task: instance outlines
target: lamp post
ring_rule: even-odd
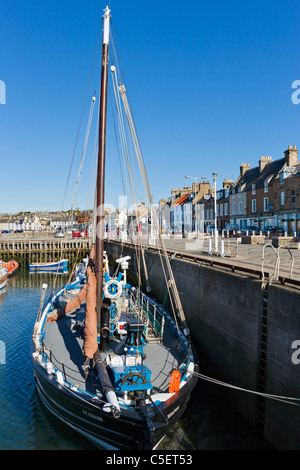
[[[198,177],[189,176],[185,176],[185,178],[189,178],[194,179],[196,185],[197,180],[200,179],[204,179],[205,181],[206,177],[202,176]],[[195,216],[195,228],[196,226],[195,230],[197,234],[198,233],[198,229],[197,220]],[[196,191],[194,191],[194,199],[196,195]],[[196,212],[196,206],[195,208],[195,214]]]
[[[214,184],[214,210],[215,228],[214,232],[215,246],[215,254],[219,253],[218,252],[218,239],[217,220],[217,212],[216,193],[217,175],[217,173],[212,173]]]

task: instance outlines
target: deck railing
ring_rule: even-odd
[[[131,292],[130,297],[130,311],[133,315],[141,319],[145,326],[145,334],[147,341],[152,342],[158,341],[162,342],[164,331],[165,319],[163,315],[144,293],[137,289]]]

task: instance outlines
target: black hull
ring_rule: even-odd
[[[80,393],[71,390],[58,384],[55,377],[52,377],[33,359],[35,381],[39,397],[48,410],[58,418],[88,439],[99,448],[110,450],[152,450],[179,419],[186,409],[189,398],[197,379],[192,376],[179,392],[158,407],[163,416],[158,413],[149,425],[140,410],[127,409],[123,410],[120,418],[114,418],[111,413],[104,412],[101,406],[87,401],[86,398],[80,397]]]

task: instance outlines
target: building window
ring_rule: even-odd
[[[284,173],[281,173],[279,177],[280,184],[283,185],[284,181]]]
[[[284,191],[281,191],[280,196],[280,205],[284,205]]]
[[[291,190],[291,204],[295,204],[295,190]]]
[[[209,210],[210,209],[206,210],[206,219],[209,219]]]
[[[252,184],[252,194],[256,194],[256,185],[254,184]]]
[[[220,216],[223,216],[223,204],[220,204]]]
[[[212,220],[213,217],[213,209],[210,210],[210,216]]]
[[[236,212],[236,203],[233,203],[232,206],[232,213],[235,214]]]
[[[253,199],[252,202],[252,212],[256,212],[256,199]]]
[[[264,192],[267,193],[268,191],[268,180],[264,181]]]
[[[242,204],[240,201],[238,204],[238,211],[240,215],[242,212]]]
[[[268,197],[265,197],[264,200],[264,211],[268,211]]]
[[[225,203],[224,206],[224,215],[227,216],[228,214],[228,203]]]

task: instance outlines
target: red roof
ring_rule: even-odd
[[[183,205],[189,198],[189,194],[186,194],[182,196],[177,199],[173,202],[172,207],[180,205]]]

